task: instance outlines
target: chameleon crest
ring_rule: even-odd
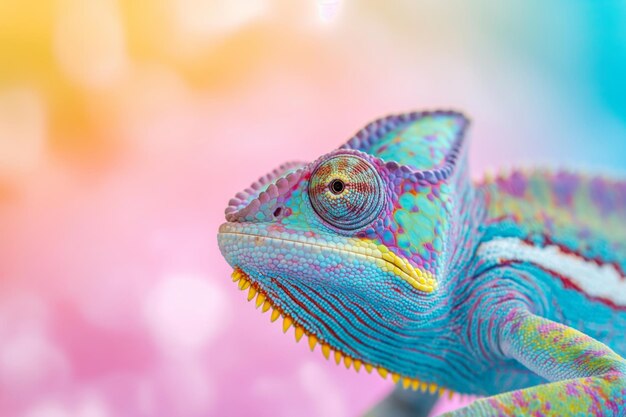
[[[466,117],[455,112],[424,112],[385,117],[366,126],[342,146],[310,163],[287,163],[263,177],[230,201],[218,237],[219,248],[234,270],[233,279],[264,312],[272,309],[272,322],[282,316],[284,331],[294,325],[296,341],[306,336],[312,351],[319,343],[323,354],[356,369],[376,370],[401,386],[431,393],[447,391],[483,395],[513,392],[478,401],[458,415],[495,415],[541,411],[542,415],[584,415],[594,404],[618,410],[604,415],[626,415],[625,361],[596,337],[622,353],[626,350],[626,308],[618,308],[623,296],[609,295],[607,304],[572,284],[582,272],[603,278],[600,270],[626,260],[626,251],[595,226],[594,212],[564,204],[594,191],[575,188],[566,202],[553,183],[551,174],[519,173],[474,185],[469,178],[467,164]],[[605,215],[626,232],[626,189],[621,182],[608,183],[597,199],[618,198]],[[392,415],[407,403],[394,394],[370,415]],[[594,248],[572,246],[571,236],[593,236]],[[618,252],[593,259],[591,251],[611,244]],[[621,268],[608,278],[623,291]],[[596,180],[577,176],[579,188]],[[537,224],[541,215],[554,229],[550,230]],[[521,175],[524,190],[510,184]],[[550,405],[530,403],[529,398],[544,399]],[[424,410],[430,399],[413,402]],[[582,319],[595,310],[597,321]],[[577,305],[562,304],[567,298],[579,300]],[[601,327],[621,329],[619,336]],[[607,393],[617,399],[597,401]],[[576,386],[560,381],[574,378]],[[557,405],[562,394],[570,399]],[[571,399],[571,390],[582,393]],[[564,344],[554,344],[554,336]]]

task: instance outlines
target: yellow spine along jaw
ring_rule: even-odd
[[[413,267],[408,260],[400,257],[391,251],[383,244],[377,244],[367,239],[353,238],[348,240],[351,252],[357,255],[369,258],[380,268],[386,272],[390,272],[407,282],[415,288],[426,293],[432,293],[437,287],[437,282],[434,276],[430,272]]]
[[[387,270],[388,270],[409,283],[415,288],[426,293],[432,293],[437,287],[437,281],[430,272],[421,270],[412,266],[409,261],[398,256],[392,252],[384,245],[375,245],[377,249],[381,254],[382,259],[385,264],[380,267]]]
[[[242,291],[248,289],[247,301],[255,300],[256,309],[261,305],[263,314],[272,308],[270,319],[274,323],[278,318],[283,317],[283,330],[285,334],[292,326],[294,330],[294,336],[298,343],[306,334],[310,350],[314,351],[316,346],[320,343],[323,356],[328,360],[332,351],[335,362],[339,365],[342,359],[347,370],[352,366],[357,373],[363,366],[368,374],[375,369],[384,380],[390,374],[394,383],[401,385],[405,389],[419,390],[433,394],[443,395],[446,391],[451,399],[455,392],[432,383],[427,383],[411,377],[389,372],[388,370],[380,366],[376,367],[371,364],[344,354],[340,351],[332,349],[329,344],[318,340],[316,336],[308,332],[290,316],[272,303],[265,293],[239,268],[235,268],[232,274],[232,279]],[[422,288],[415,287],[425,292],[425,288],[430,288],[430,292],[434,291],[436,283],[433,277],[431,282],[425,278],[423,282],[430,282]],[[401,265],[402,260],[392,254],[387,257],[393,260],[394,265]],[[412,268],[409,264],[405,262],[402,271]],[[387,249],[387,253],[391,254]]]

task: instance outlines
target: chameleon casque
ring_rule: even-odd
[[[311,349],[320,344],[322,354],[357,370],[374,371],[398,384],[390,396],[369,412],[373,416],[427,415],[438,394],[448,391],[484,397],[446,416],[626,416],[626,309],[626,182],[564,171],[536,170],[511,172],[474,182],[470,179],[467,161],[467,118],[456,112],[439,111],[393,115],[370,123],[344,145],[311,163],[286,163],[231,199],[218,235],[219,249],[234,270],[232,278],[264,312],[273,308],[272,321],[282,316],[284,331],[294,326],[297,341],[306,335]]]

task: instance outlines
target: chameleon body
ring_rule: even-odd
[[[485,397],[449,414],[456,416],[626,416],[626,310],[626,182],[596,176],[546,170],[514,171],[473,183],[467,165],[467,118],[456,112],[423,112],[384,117],[366,126],[340,148],[310,163],[288,163],[262,178],[231,200],[217,238],[221,252],[234,269],[233,278],[264,311],[272,309],[272,320],[282,317],[285,331],[294,325],[296,340],[306,336],[312,349],[319,345],[323,354],[358,370],[373,371],[396,382],[398,387],[442,394],[446,391]],[[427,399],[402,404],[397,416],[409,409],[426,414],[433,401]],[[385,411],[373,410],[371,415],[394,414],[393,394]]]

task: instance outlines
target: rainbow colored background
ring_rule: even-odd
[[[475,174],[502,166],[547,164],[626,174],[626,4],[619,1],[465,1],[244,0],[27,0],[0,2],[0,416],[32,417],[187,416],[358,416],[393,386],[376,376],[345,371],[295,342],[246,301],[229,279],[230,270],[217,249],[216,232],[229,197],[285,160],[310,160],[337,147],[366,122],[388,113],[419,109],[449,108],[463,110],[473,119],[471,160]]]

